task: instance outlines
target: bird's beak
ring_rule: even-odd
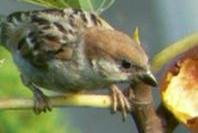
[[[139,78],[140,78],[140,80],[144,82],[144,83],[155,87],[156,85],[157,87],[157,81],[153,74],[149,71],[148,71],[145,73],[141,74]]]

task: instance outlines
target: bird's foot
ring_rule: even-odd
[[[34,90],[34,106],[33,111],[37,114],[39,114],[43,112],[51,111],[52,109],[52,107],[47,96],[43,94],[43,92],[38,89]]]
[[[112,96],[111,94],[113,102],[113,108],[112,106],[113,112],[117,112],[119,110],[121,111],[123,120],[125,120],[127,116],[128,113],[131,112],[131,105],[127,98],[122,92],[116,85],[112,85],[111,88]]]

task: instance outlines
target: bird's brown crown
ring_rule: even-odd
[[[88,58],[98,58],[102,57],[103,58],[106,56],[110,57],[114,59],[120,60],[125,59],[129,60],[129,61],[141,66],[144,67],[147,65],[148,61],[147,55],[140,45],[138,44],[131,38],[127,35],[121,32],[114,30],[101,28],[93,27],[94,28],[90,28],[86,31],[85,36],[86,52],[88,56]]]

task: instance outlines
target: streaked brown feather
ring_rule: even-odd
[[[55,55],[55,57],[61,60],[70,60],[72,57],[73,53],[73,49],[68,47],[64,47],[58,51],[57,52]]]

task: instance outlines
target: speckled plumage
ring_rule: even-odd
[[[90,68],[83,60],[83,55],[76,51],[81,51],[82,47],[78,45],[84,45],[79,38],[81,37],[85,29],[95,26],[102,27],[102,20],[98,17],[93,14],[79,10],[75,9],[70,9],[60,10],[52,9],[50,10],[37,11],[27,12],[20,12],[14,13],[8,16],[6,21],[3,25],[3,42],[9,50],[13,53],[13,57],[15,62],[18,66],[22,74],[26,80],[33,82],[39,86],[52,90],[61,91],[77,90],[80,88],[84,89],[91,88],[91,84],[95,84],[98,79],[94,72]],[[82,71],[79,69],[88,69]],[[70,62],[75,58],[75,61]]]
[[[130,82],[133,80],[137,80],[147,74],[149,69],[148,64],[148,59],[143,49],[134,41],[130,37],[123,33],[115,30],[107,23],[98,16],[93,13],[91,13],[77,9],[68,8],[63,10],[54,9],[50,9],[38,11],[22,12],[17,12],[10,15],[5,19],[1,25],[1,40],[4,45],[12,54],[13,58],[21,73],[23,81],[33,92],[39,88],[44,88],[58,92],[64,92],[95,89],[103,87],[104,88],[116,83],[123,82]]]

